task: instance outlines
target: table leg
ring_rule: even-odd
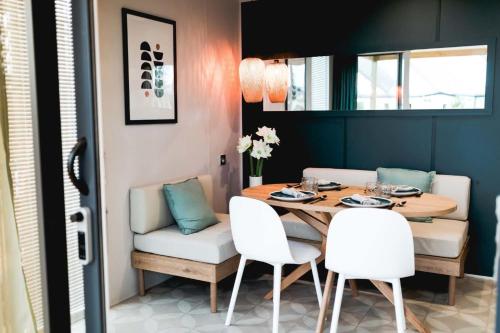
[[[329,306],[331,295],[333,284],[335,277],[335,273],[332,271],[328,271],[327,279],[326,280],[322,303],[321,306],[317,322],[316,331],[314,332],[318,333],[322,333],[323,332],[326,316],[327,311]]]
[[[405,315],[407,320],[413,325],[418,332],[423,333],[429,333],[432,331],[426,327],[424,325],[416,316],[406,304],[404,304]],[[370,280],[379,291],[393,304],[394,304],[393,294],[392,290],[387,283],[382,281]]]

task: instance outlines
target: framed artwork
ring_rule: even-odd
[[[123,47],[124,69],[125,109],[125,121],[126,125],[141,124],[177,123],[176,68],[176,25],[175,21],[127,9],[122,7]]]

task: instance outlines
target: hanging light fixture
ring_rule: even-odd
[[[265,65],[261,59],[257,58],[246,58],[241,61],[239,68],[240,84],[244,99],[248,103],[253,103],[262,102],[263,98],[264,85]]]
[[[266,88],[267,92],[270,102],[275,103],[284,103],[286,100],[288,90],[289,82],[289,74],[288,67],[285,63],[281,63],[277,60],[275,60],[274,63],[267,65],[265,75]]]

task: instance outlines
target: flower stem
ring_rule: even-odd
[[[262,176],[262,172],[264,159],[262,157],[259,161],[260,163],[258,167],[258,176]]]
[[[255,176],[254,169],[253,157],[250,155],[250,151],[249,153],[249,157],[250,169],[250,176]]]

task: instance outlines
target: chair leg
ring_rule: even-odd
[[[405,315],[404,312],[404,306],[402,293],[400,281],[399,279],[396,279],[392,281],[393,291],[393,295],[395,310],[397,326],[397,329],[398,333],[404,333],[406,329]]]
[[[230,303],[225,323],[226,326],[229,326],[231,321],[232,316],[234,309],[237,296],[242,278],[243,272],[245,267],[246,259],[245,257],[241,256],[239,265],[232,294],[231,296]]]
[[[339,319],[342,300],[343,293],[345,282],[345,277],[343,274],[339,274],[337,284],[333,310],[331,326],[330,331],[330,333],[336,333],[337,331]]]
[[[210,306],[212,314],[217,312],[217,283],[210,283]]]
[[[142,269],[137,269],[138,275],[138,280],[139,294],[140,296],[144,296],[145,294],[145,289],[144,274],[144,270]]]
[[[320,307],[321,307],[322,301],[322,295],[320,282],[318,273],[317,268],[316,262],[317,261],[313,260],[309,263],[311,264],[311,269],[315,286],[318,302]]]
[[[456,277],[454,276],[449,276],[449,278],[448,303],[450,306],[454,306],[455,305],[456,287]]]
[[[279,320],[280,302],[281,282],[281,278],[282,268],[281,264],[274,265],[273,284],[273,326],[272,333],[278,333]]]

